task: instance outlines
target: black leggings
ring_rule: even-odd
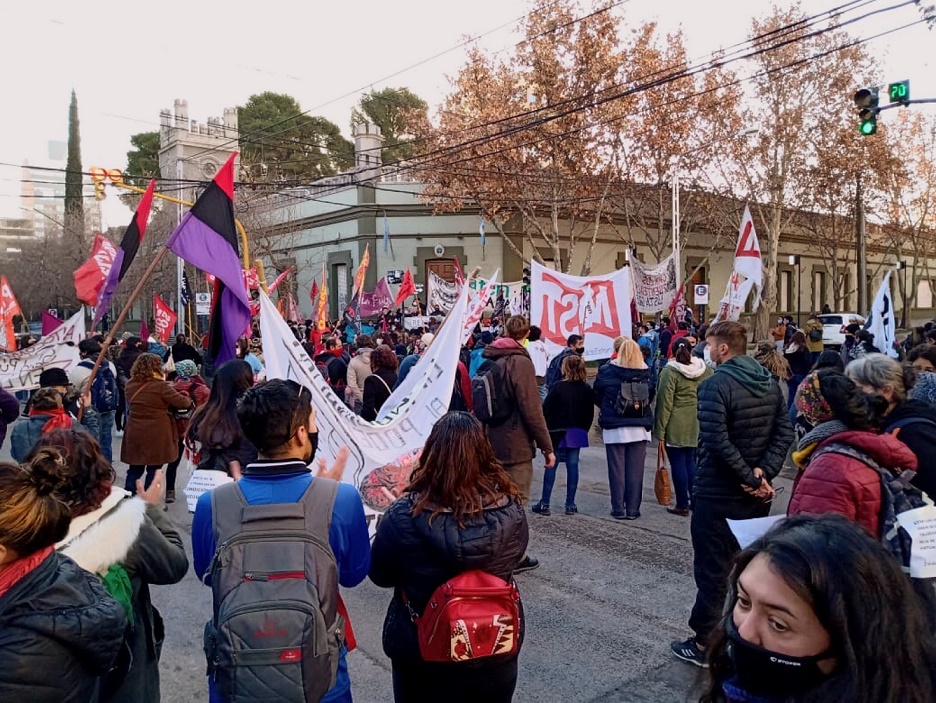
[[[176,459],[172,462],[168,464],[166,472],[166,491],[174,491],[178,466],[179,466],[183,456],[183,452],[184,444],[181,438],[178,441],[178,445],[179,453]]]
[[[161,468],[162,464],[156,465],[145,465],[129,464],[125,482],[125,489],[133,495],[136,495],[136,481],[142,477],[145,469],[146,475],[144,483],[144,489],[148,488],[154,479],[156,471]]]
[[[471,703],[482,700],[486,703],[510,703],[516,686],[518,671],[518,658],[514,656],[503,660],[490,659],[483,662],[450,663],[426,662],[415,663],[392,661],[392,674],[394,698],[395,703],[417,703],[444,698],[449,703]],[[445,692],[443,697],[439,692]]]
[[[119,402],[115,411],[115,422],[117,431],[123,431],[126,405],[126,396],[123,388],[118,385]]]

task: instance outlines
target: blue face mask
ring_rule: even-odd
[[[732,615],[728,614],[725,625],[729,640],[727,652],[732,662],[738,682],[745,691],[755,695],[785,698],[808,691],[821,683],[828,675],[822,672],[818,665],[819,661],[830,659],[831,653],[827,651],[808,657],[794,657],[765,649],[744,640],[735,626]]]

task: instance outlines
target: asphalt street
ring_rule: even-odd
[[[648,451],[641,519],[621,522],[611,518],[604,449],[593,435],[593,446],[582,451],[577,502],[580,514],[566,517],[562,510],[565,487],[564,467],[560,467],[553,495],[553,515],[528,514],[532,532],[529,552],[541,561],[540,569],[517,576],[527,618],[526,640],[521,654],[519,682],[514,700],[518,703],[572,701],[587,703],[680,703],[697,699],[701,671],[674,659],[669,651],[669,641],[689,636],[686,623],[695,593],[691,571],[692,550],[689,538],[689,519],[668,514],[654,499],[655,450]],[[167,634],[161,661],[162,700],[169,703],[206,700],[205,664],[202,649],[202,628],[211,611],[210,589],[201,585],[191,572],[177,585],[151,587],[153,600],[165,619]],[[355,588],[342,591],[359,641],[357,650],[348,655],[354,698],[359,703],[392,702],[390,665],[381,648],[382,621],[391,593],[366,581]],[[191,519],[181,492],[188,477],[181,469],[177,487],[180,500],[168,507],[190,550]],[[776,481],[787,488],[777,499],[773,512],[785,511],[790,490],[787,478]],[[533,495],[539,497],[541,470],[535,477]],[[121,481],[126,465],[117,463]]]

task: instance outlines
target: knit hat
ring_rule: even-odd
[[[928,372],[923,372],[918,375],[915,385],[909,392],[909,398],[919,400],[936,409],[936,373]]]
[[[194,361],[186,359],[178,362],[175,365],[175,370],[179,378],[184,380],[189,378],[192,376],[197,374],[197,366]]]
[[[47,368],[40,373],[39,380],[40,387],[43,388],[58,386],[71,386],[66,370],[59,368]]]
[[[433,341],[435,336],[433,333],[426,333],[421,336],[421,341],[423,345],[428,347]]]
[[[797,420],[802,419],[805,424],[812,427],[834,419],[834,414],[828,402],[823,395],[820,386],[820,377],[818,372],[812,372],[805,377],[796,392],[795,403],[797,414]]]

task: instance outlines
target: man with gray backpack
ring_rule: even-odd
[[[259,450],[259,459],[243,468],[241,479],[203,494],[198,501],[192,527],[194,572],[213,590],[213,617],[205,627],[205,650],[208,663],[210,701],[235,703],[276,699],[285,703],[352,702],[346,659],[349,623],[337,587],[354,587],[366,577],[370,566],[370,541],[360,495],[354,487],[325,477],[340,475],[348,456],[341,451],[333,468],[326,472],[324,461],[319,461],[319,474],[314,479],[309,467],[319,440],[309,390],[292,381],[270,380],[247,390],[238,404],[238,418],[245,435]]]

